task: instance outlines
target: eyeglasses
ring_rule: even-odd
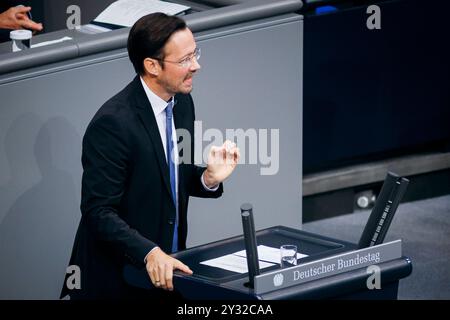
[[[192,53],[188,56],[180,61],[172,61],[155,58],[152,58],[159,61],[161,61],[170,63],[174,63],[183,68],[190,68],[192,65],[193,58],[194,58],[198,61],[199,60],[201,55],[201,51],[200,48],[196,48],[193,53]]]

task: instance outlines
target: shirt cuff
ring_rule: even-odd
[[[220,184],[217,185],[212,188],[207,187],[204,181],[204,172],[201,176],[201,182],[205,190],[212,192],[213,192],[217,191],[220,185]]]
[[[150,253],[156,249],[160,247],[157,246],[153,248],[152,248],[145,257],[144,260],[145,265],[147,262],[147,258]]]

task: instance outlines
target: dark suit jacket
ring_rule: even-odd
[[[124,264],[129,263],[144,268],[144,258],[151,249],[157,246],[169,254],[171,249],[176,210],[171,197],[169,171],[155,117],[139,78],[137,76],[128,86],[102,106],[89,124],[83,139],[82,163],[83,168],[81,210],[82,216],[76,236],[70,264],[80,266],[81,276],[81,290],[76,289],[68,290],[64,283],[62,295],[70,294],[72,298],[126,298],[130,288],[123,282],[122,271]],[[178,177],[179,219],[179,250],[186,248],[188,196],[216,198],[222,194],[222,184],[216,192],[205,191],[200,179],[204,169],[191,164],[180,164]],[[191,95],[175,95],[174,117],[175,127],[187,129],[191,135],[191,159],[194,159],[194,107]]]

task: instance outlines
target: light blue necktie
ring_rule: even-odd
[[[172,247],[172,252],[178,251],[178,207],[176,197],[176,175],[174,159],[172,157],[174,146],[172,136],[172,129],[173,107],[173,100],[168,103],[166,110],[166,131],[167,153],[167,158],[169,169],[171,190],[172,194],[173,201],[176,209],[176,214],[174,226],[173,242]]]

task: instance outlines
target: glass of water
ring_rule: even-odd
[[[297,265],[297,246],[295,245],[285,244],[287,245],[283,245],[280,247],[281,263],[281,268],[286,268],[291,267]]]

